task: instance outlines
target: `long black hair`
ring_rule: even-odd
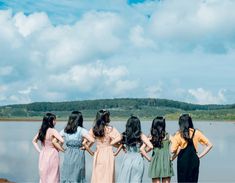
[[[43,143],[45,139],[47,130],[49,129],[47,128],[54,128],[54,126],[53,122],[56,118],[56,116],[54,114],[50,113],[46,113],[44,117],[43,118],[41,128],[39,129],[38,140],[39,140]]]
[[[152,121],[151,132],[151,137],[152,135],[151,143],[152,143],[154,147],[161,148],[163,147],[162,141],[165,137],[166,133],[165,128],[166,124],[165,122],[165,118],[158,116]]]
[[[126,126],[126,130],[123,132],[123,136],[122,143],[127,145],[128,146],[136,146],[137,143],[141,143],[141,135],[142,133],[141,128],[141,124],[139,118],[135,116],[131,116],[127,121]]]
[[[97,137],[103,137],[105,134],[105,127],[109,122],[110,124],[110,112],[107,110],[101,109],[103,110],[99,110],[96,115],[95,124],[93,128],[93,134]]]
[[[83,117],[81,112],[79,111],[73,111],[69,117],[67,124],[64,130],[65,133],[72,134],[76,132],[77,132],[77,130],[78,126],[83,127]]]
[[[190,139],[190,137],[189,128],[193,128],[193,124],[191,116],[188,114],[182,114],[179,118],[179,128],[180,128],[179,130],[182,138],[183,138],[187,141],[191,140]]]

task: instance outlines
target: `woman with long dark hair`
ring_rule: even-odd
[[[56,123],[56,117],[54,114],[50,113],[46,113],[46,114],[43,118],[42,124],[41,127],[36,135],[33,140],[33,144],[37,151],[40,153],[39,158],[39,167],[40,183],[50,183],[48,182],[58,183],[60,182],[59,165],[60,161],[59,156],[59,150],[63,150],[61,149],[57,149],[54,144],[56,144],[58,140],[61,143],[65,142],[64,141],[60,134],[54,128],[54,127]],[[38,141],[42,142],[41,143],[41,150],[38,145]]]
[[[94,183],[111,183],[115,182],[115,163],[114,158],[118,153],[120,151],[121,145],[117,152],[114,153],[112,148],[114,144],[113,141],[119,141],[121,140],[121,136],[119,132],[114,127],[110,126],[110,115],[109,111],[105,110],[101,110],[97,112],[95,123],[95,124],[91,130],[90,129],[90,134],[95,138],[96,146],[96,150],[95,152],[91,151],[89,145],[88,147],[84,141],[84,144],[87,150],[90,154],[94,156],[93,162],[93,166],[91,182]]]
[[[90,142],[94,142],[94,138],[89,135],[88,131],[84,128],[83,127],[83,117],[81,112],[77,111],[73,111],[69,117],[68,120],[66,127],[60,133],[63,138],[64,138],[66,147],[66,150],[64,154],[64,159],[62,167],[61,180],[62,183],[72,182],[75,183],[84,183],[85,181],[85,154],[84,150],[81,149],[83,140],[84,139],[88,140]]]
[[[142,181],[143,176],[144,172],[144,160],[142,156],[140,148],[143,143],[145,143],[149,148],[153,147],[149,140],[148,139],[142,132],[141,128],[141,124],[139,118],[135,116],[131,116],[127,121],[126,125],[126,129],[122,134],[122,138],[121,142],[125,147],[127,151],[122,162],[120,171],[117,182],[128,183],[141,183]],[[117,141],[112,142],[117,144]]]
[[[170,136],[166,131],[166,125],[165,118],[159,116],[153,119],[151,128],[150,133],[151,131],[150,140],[153,145],[152,157],[150,163],[148,174],[151,179],[152,177],[152,182],[155,183],[160,183],[161,181],[164,183],[169,183],[171,178],[174,174],[171,160],[170,149],[169,150],[171,141],[170,140]]]
[[[179,130],[175,135],[172,141],[171,151],[178,156],[177,161],[177,174],[178,182],[198,182],[199,171],[200,159],[208,153],[212,147],[212,143],[204,136],[202,132],[193,128],[193,124],[191,116],[188,114],[184,114],[179,117]],[[198,154],[198,143],[199,143],[204,146],[204,151],[203,149],[202,153]]]

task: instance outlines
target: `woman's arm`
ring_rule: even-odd
[[[85,141],[86,138],[86,144],[88,140],[90,143],[94,143],[95,141],[95,139],[88,133],[87,133],[83,135]]]
[[[57,138],[53,138],[52,141],[52,143],[58,151],[64,152],[66,150],[61,146],[63,145]]]
[[[142,154],[150,163],[151,159],[147,154],[146,149],[145,151],[146,145],[144,142],[140,149],[141,154]]]
[[[122,136],[120,134],[119,136],[111,141],[110,144],[114,146],[116,144],[122,140]]]
[[[151,149],[153,149],[153,146],[149,139],[148,140],[147,136],[142,133],[141,135],[141,139],[147,146],[148,147]]]
[[[147,154],[148,153],[153,149],[147,146],[145,146],[145,150]],[[148,137],[148,138],[151,143],[151,137],[152,136]]]
[[[180,146],[177,151],[173,152],[172,151],[171,161],[174,161],[175,159],[178,155],[181,149]]]
[[[89,146],[85,141],[85,144],[83,140],[83,146],[91,156],[94,156],[94,152],[91,150]]]
[[[39,147],[37,141],[38,143],[38,132],[35,137],[34,137],[32,142],[36,150],[40,153],[41,151]]]
[[[118,148],[114,154],[114,156],[117,156],[121,150],[122,148],[123,150],[123,144],[119,144],[117,148]]]
[[[63,144],[64,143],[64,139],[62,137],[57,131],[58,130],[52,129],[52,140],[54,136],[57,140],[58,140]]]
[[[84,138],[82,144],[87,144],[90,148],[93,144],[94,144],[95,140],[90,134],[91,133],[85,133],[84,132],[83,137]],[[86,150],[85,146],[83,145],[82,146],[80,149],[82,150]]]
[[[84,138],[82,143],[83,145],[80,149],[85,150],[86,149],[84,145],[85,143],[89,148],[95,143],[93,142],[88,141],[86,138]]]
[[[115,133],[114,137],[113,137],[111,142],[109,143],[114,146],[115,144],[119,143],[122,139],[122,135],[115,129],[112,130],[115,131],[114,135]]]
[[[178,155],[181,149],[181,147],[180,147],[178,142],[176,138],[175,138],[171,135],[170,134],[169,138],[171,145],[170,147],[172,155],[171,157],[171,161],[174,161],[175,159]]]
[[[198,156],[200,160],[203,156],[204,156],[212,149],[213,145],[209,140],[207,144],[205,149],[204,147],[204,149],[203,152],[199,155]]]

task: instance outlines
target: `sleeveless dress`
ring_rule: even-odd
[[[96,143],[96,150],[94,154],[92,175],[91,182],[92,183],[114,183],[115,181],[115,162],[113,153],[112,146],[110,143],[112,140],[120,136],[120,134],[115,128],[111,127],[107,127],[105,131],[105,136],[102,138],[98,138],[94,136],[93,131],[91,128],[90,133],[95,139]]]
[[[61,176],[61,183],[82,183],[86,182],[85,177],[85,151],[80,149],[82,146],[83,137],[88,131],[83,128],[79,127],[78,127],[76,133],[72,134],[65,133],[63,129],[60,133],[61,135],[65,140],[66,149],[64,153],[64,159],[62,167]]]
[[[56,149],[52,143],[52,136],[55,136],[58,140],[63,141],[62,137],[60,135],[55,129],[49,128],[46,133],[46,138],[43,144],[42,145],[42,149],[39,156],[39,167],[40,183],[59,183],[60,179],[59,168],[60,161],[59,154],[58,150]]]
[[[125,153],[121,166],[120,172],[118,178],[118,183],[141,183],[143,178],[144,170],[144,160],[141,154],[140,153],[140,144],[135,145],[137,146],[127,146],[127,153]]]
[[[166,134],[166,139],[162,141],[163,145],[163,147],[161,148],[154,147],[152,153],[152,158],[149,167],[148,174],[150,178],[165,178],[174,176],[174,173],[172,163],[170,159],[170,152],[169,148],[170,144],[169,136],[170,135]]]
[[[179,152],[177,160],[177,176],[178,182],[198,182],[199,169],[200,161],[197,154],[196,150],[193,143],[193,138],[196,130],[194,130],[193,134],[186,147]]]

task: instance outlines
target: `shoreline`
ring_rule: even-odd
[[[36,122],[42,122],[42,119],[28,118],[0,118],[0,123],[5,122]],[[198,122],[206,122],[204,121],[211,122],[218,122],[231,123],[235,123],[235,120],[230,120],[218,119],[214,120],[208,119],[196,119],[193,121]],[[126,122],[127,120],[127,118],[111,118],[111,121],[116,122]],[[143,121],[151,121],[154,119],[150,118],[140,118],[142,122]],[[86,122],[92,122],[95,120],[92,118],[87,118],[83,121]],[[68,120],[66,119],[57,119],[56,121],[60,123],[61,122],[65,122]],[[174,121],[178,121],[178,119],[168,119],[166,120],[170,122]]]

